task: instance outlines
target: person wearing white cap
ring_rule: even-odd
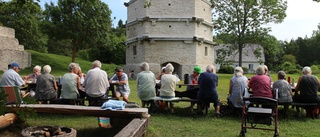
[[[0,81],[0,86],[16,86],[21,87],[19,86],[24,86],[26,83],[21,77],[18,73],[20,70],[19,64],[15,62],[14,62],[10,64],[10,68],[6,71],[4,73],[2,76],[1,80]]]

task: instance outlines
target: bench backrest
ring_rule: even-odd
[[[5,104],[20,104],[22,103],[22,99],[20,93],[20,88],[16,86],[0,86],[0,92],[5,92],[3,93],[7,94],[7,98],[6,96],[3,101],[4,101]]]

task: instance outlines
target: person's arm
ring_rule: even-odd
[[[295,94],[298,94],[298,92],[300,89],[300,84],[302,79],[302,75],[301,77],[299,77],[297,84],[295,88]]]
[[[233,84],[232,80],[230,80],[229,88],[229,92],[230,96],[232,93],[232,88]]]
[[[122,85],[126,84],[128,81],[128,76],[126,74],[122,74],[124,75],[120,77],[122,78],[119,80],[119,84]],[[125,78],[122,79],[123,76]]]
[[[80,77],[78,75],[76,78],[77,85],[77,89],[82,91],[80,80]]]
[[[53,84],[54,90],[56,90],[57,92],[58,88],[57,85],[54,79]]]

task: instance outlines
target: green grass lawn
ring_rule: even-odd
[[[175,103],[175,113],[173,114],[162,112],[151,114],[150,124],[148,128],[147,136],[150,137],[235,137],[239,135],[241,128],[241,118],[236,116],[226,116],[219,118],[213,116],[214,111],[212,106],[209,110],[209,114],[202,116],[190,113],[185,107],[189,106],[191,103],[183,102]],[[100,137],[113,136],[122,129],[103,129],[98,127],[97,117],[70,115],[42,114],[27,119],[25,123],[14,125],[5,129],[0,129],[0,137],[12,137],[19,136],[22,129],[28,126],[36,126],[51,125],[64,126],[76,129],[78,137]],[[280,136],[287,137],[303,137],[320,136],[320,130],[317,130],[319,123],[319,119],[314,120],[310,118],[300,117],[295,117],[295,111],[290,109],[288,118],[279,117],[279,130]],[[68,57],[62,57],[57,55],[47,54],[43,54],[32,51],[33,66],[49,64],[53,67],[52,73],[57,76],[62,75],[67,72],[69,63],[71,59]],[[218,74],[219,78],[218,93],[221,100],[226,102],[229,86],[229,81],[233,74]],[[268,137],[273,136],[273,131],[252,130],[248,129],[246,136],[251,137]],[[129,98],[130,102],[136,102],[141,104],[140,100],[138,99],[135,80],[130,80],[130,85],[131,93]],[[78,59],[75,61],[78,62],[85,72],[90,69],[92,63]],[[21,75],[31,73],[33,68],[28,68],[28,69],[21,71]],[[116,65],[103,64],[105,71],[107,67],[112,70]],[[300,74],[296,74],[294,75],[289,75],[297,80]],[[276,74],[272,74],[272,78],[275,82],[277,78]],[[177,87],[178,92],[186,89]],[[249,78],[254,74],[246,75]],[[279,107],[280,114],[283,108]],[[264,125],[257,125],[259,126],[268,127]],[[272,124],[271,128],[275,126]]]

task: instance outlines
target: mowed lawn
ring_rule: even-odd
[[[241,116],[224,116],[220,118],[213,117],[214,111],[212,105],[209,110],[209,114],[200,116],[196,114],[190,113],[186,108],[191,104],[186,102],[180,102],[175,104],[175,113],[172,114],[161,111],[157,113],[152,113],[150,119],[150,124],[146,136],[151,137],[238,137],[241,129]],[[31,126],[53,125],[69,127],[77,130],[77,137],[104,137],[113,136],[122,129],[116,128],[107,129],[99,128],[98,124],[97,117],[74,115],[41,114],[36,115],[38,116],[28,118],[24,124],[16,124],[5,129],[0,129],[0,137],[16,137],[20,136],[21,130],[26,127]],[[289,118],[284,118],[280,115],[279,120],[279,133],[281,137],[311,137],[320,135],[320,131],[318,128],[320,123],[320,119],[314,119],[302,117],[295,117],[295,109],[289,109]],[[32,51],[32,66],[37,65],[53,64],[53,74],[56,76],[60,76],[67,72],[67,66],[70,58],[46,54],[45,55]],[[221,101],[226,101],[229,87],[229,81],[233,74],[218,74],[219,77],[218,92]],[[268,137],[273,136],[273,132],[271,131],[254,130],[248,129],[246,135],[249,137]],[[130,80],[131,93],[129,98],[131,102],[141,103],[137,95],[135,80]],[[90,68],[91,62],[80,60],[78,62],[85,72]],[[112,64],[103,64],[104,70],[108,70],[110,76],[116,65]],[[25,75],[32,71],[32,68],[28,68],[20,73],[21,75]],[[300,74],[288,75],[296,81],[300,75]],[[273,72],[272,77],[273,81],[277,80],[277,75]],[[273,128],[274,126],[257,125],[260,127],[268,127]],[[182,88],[177,87],[177,91],[182,91],[186,88]],[[244,74],[249,78],[255,74]],[[279,107],[280,114],[281,113],[283,108]],[[106,65],[108,69],[105,68]]]

